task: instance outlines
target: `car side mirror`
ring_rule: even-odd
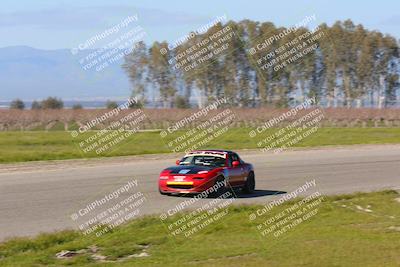
[[[232,164],[233,167],[236,167],[240,165],[240,162],[238,161],[233,161]]]
[[[176,165],[180,165],[180,160],[176,160]]]

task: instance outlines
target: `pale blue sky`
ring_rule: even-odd
[[[400,2],[396,0],[331,0],[274,0],[232,0],[172,1],[152,0],[148,1],[108,0],[85,1],[69,0],[36,0],[3,0],[0,12],[0,47],[19,45],[23,45],[46,49],[71,48],[94,35],[103,31],[119,22],[127,16],[137,14],[139,18],[139,23],[147,32],[146,41],[163,40],[173,41],[219,16],[226,14],[227,18],[236,21],[246,19],[261,21],[271,21],[279,26],[291,26],[308,15],[316,14],[317,24],[325,22],[330,25],[337,20],[351,19],[356,23],[361,23],[369,29],[379,30],[400,38]]]

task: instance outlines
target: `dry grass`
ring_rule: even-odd
[[[52,129],[63,130],[71,130],[107,112],[107,109],[76,110],[64,109],[62,110],[0,110],[0,131],[15,130],[48,130]],[[362,108],[358,109],[336,108],[324,109],[325,120],[322,122],[324,126],[337,127],[396,127],[400,126],[400,109],[374,109]],[[147,119],[143,122],[141,129],[164,128],[198,111],[197,109],[143,109]],[[234,108],[232,109],[236,116],[236,126],[241,127],[252,127],[260,124],[289,110],[287,109],[266,108],[250,109],[244,109]],[[107,124],[132,112],[132,110],[123,110],[119,115],[107,120],[105,124]],[[207,116],[199,118],[199,121],[204,121],[221,111],[213,110]],[[292,120],[303,115],[308,111],[301,111]],[[105,125],[99,125],[102,129]]]

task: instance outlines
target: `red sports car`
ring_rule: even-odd
[[[171,194],[211,192],[221,192],[220,190],[231,188],[241,188],[244,193],[253,193],[255,186],[255,178],[254,169],[252,165],[243,161],[235,152],[224,150],[197,150],[186,154],[181,160],[177,160],[176,165],[165,169],[160,173],[159,180],[159,190],[161,194]]]

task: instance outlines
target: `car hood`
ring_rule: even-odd
[[[170,173],[173,174],[179,174],[183,175],[188,174],[196,174],[200,171],[208,171],[218,168],[216,167],[208,166],[190,165],[180,165],[178,166],[173,166],[166,169],[166,170],[170,170]]]

